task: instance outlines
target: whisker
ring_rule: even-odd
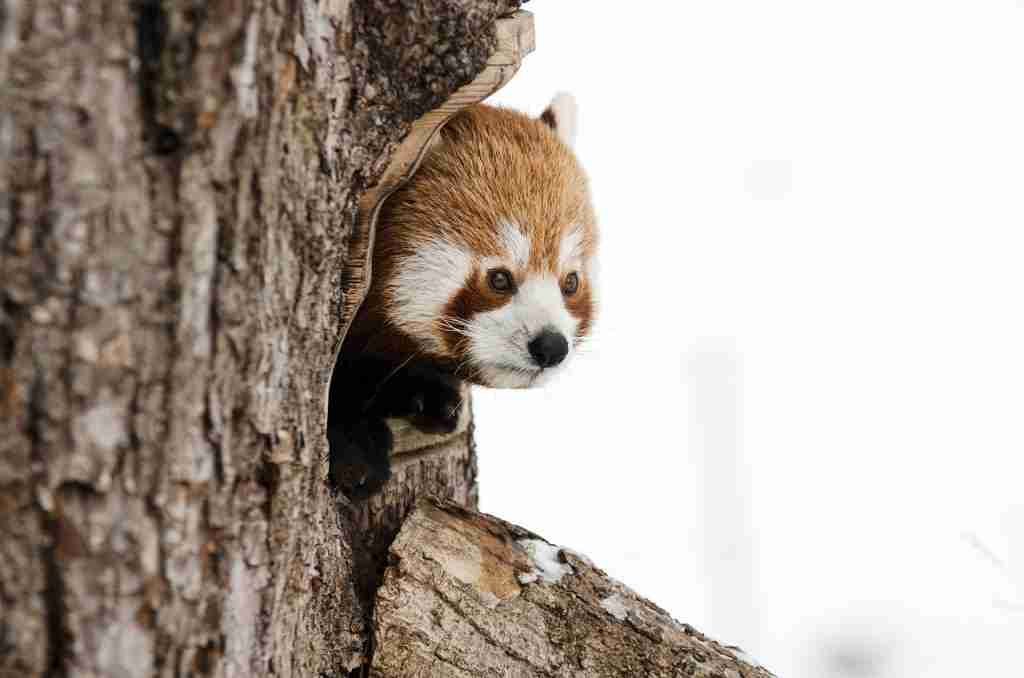
[[[464,403],[464,398],[460,397],[458,403],[454,405],[448,413],[448,417],[454,416],[461,411]]]
[[[382,379],[376,386],[373,394],[363,408],[363,412],[368,411],[379,395],[384,385],[402,369],[406,366],[417,356],[423,351],[418,350],[407,358]]]

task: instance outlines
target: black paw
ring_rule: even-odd
[[[329,455],[329,477],[334,486],[351,499],[363,499],[379,491],[390,477],[390,453],[394,444],[390,430],[383,421],[370,419],[350,423],[344,427],[332,426],[328,429]]]
[[[406,416],[417,429],[427,433],[452,433],[456,428],[460,418],[463,402],[459,380],[452,376],[429,368],[411,368],[405,377],[409,406]]]

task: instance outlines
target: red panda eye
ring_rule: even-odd
[[[577,273],[573,272],[567,275],[563,283],[563,293],[568,296],[570,296],[576,293],[579,287],[579,277]]]
[[[504,269],[496,269],[489,272],[488,277],[488,282],[492,289],[498,292],[505,293],[512,291],[513,285],[512,277],[510,272]]]

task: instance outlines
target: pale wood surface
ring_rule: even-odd
[[[389,566],[376,598],[374,626],[375,652],[370,675],[379,678],[403,676],[460,678],[495,677],[620,677],[769,678],[772,674],[747,660],[737,649],[724,646],[672,618],[667,613],[608,576],[584,556],[554,547],[549,560],[532,555],[530,540],[539,540],[536,534],[492,517],[449,504],[424,500],[409,517],[390,549]],[[559,581],[550,581],[537,574],[539,560],[564,571]],[[540,540],[541,552],[549,545]]]

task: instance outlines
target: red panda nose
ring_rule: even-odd
[[[532,340],[528,344],[529,353],[539,367],[544,368],[556,366],[564,360],[568,352],[568,343],[565,337],[559,332],[545,329]]]

